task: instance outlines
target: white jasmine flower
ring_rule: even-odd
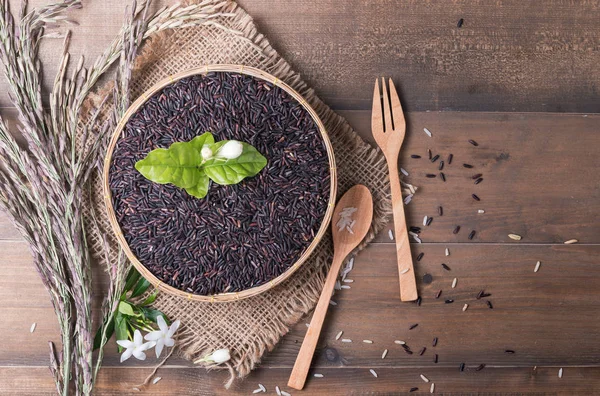
[[[156,345],[155,350],[157,359],[159,358],[162,352],[164,346],[170,347],[174,346],[174,341],[173,336],[177,330],[180,324],[179,320],[174,321],[169,328],[163,317],[160,314],[157,319],[157,323],[159,327],[159,329],[146,334],[144,338],[147,340],[155,342]]]
[[[126,340],[118,340],[117,344],[126,349],[122,354],[120,360],[121,363],[128,359],[133,355],[137,359],[142,360],[146,360],[146,355],[144,351],[152,347],[157,343],[153,342],[149,342],[143,343],[143,339],[140,331],[135,329],[134,336],[134,341]]]
[[[201,155],[204,160],[208,160],[208,159],[212,158],[213,154],[212,149],[209,147],[205,147],[201,149]]]
[[[194,362],[195,364],[203,362],[219,364],[226,362],[231,359],[230,358],[230,354],[229,349],[224,348],[226,349],[220,349],[213,352],[213,353],[195,361]]]
[[[234,140],[230,140],[221,147],[217,155],[220,157],[228,159],[233,159],[238,158],[242,154],[243,150],[243,146],[241,142]]]

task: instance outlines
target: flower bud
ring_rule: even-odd
[[[201,151],[201,155],[204,160],[208,160],[208,159],[212,158],[213,154],[212,149],[208,147],[204,147]]]
[[[241,142],[234,140],[230,140],[221,147],[219,151],[218,156],[228,159],[233,159],[237,158],[241,155],[243,150],[243,146]]]

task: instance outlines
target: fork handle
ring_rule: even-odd
[[[403,199],[401,191],[401,185],[398,172],[397,159],[393,161],[388,161],[392,200],[395,237],[397,260],[399,274],[400,292],[401,301],[415,301],[418,297],[415,274],[413,264],[408,236],[405,216]],[[406,268],[409,271],[405,272]]]

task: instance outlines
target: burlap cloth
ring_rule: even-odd
[[[145,43],[133,73],[131,99],[135,100],[141,93],[163,78],[181,71],[209,64],[227,63],[248,65],[267,71],[287,83],[300,93],[316,111],[324,123],[334,149],[337,164],[339,197],[351,186],[359,183],[368,186],[374,197],[374,216],[371,230],[360,248],[367,244],[388,220],[391,210],[386,163],[380,151],[373,148],[362,140],[344,119],[326,106],[269,44],[266,38],[258,32],[252,18],[233,1],[205,1],[207,14],[221,14],[207,24],[197,27],[176,29],[154,35]],[[182,356],[188,359],[196,359],[220,348],[229,348],[232,355],[229,367],[233,376],[244,377],[257,365],[265,352],[270,351],[288,330],[314,307],[318,299],[332,256],[332,240],[329,232],[308,260],[288,281],[260,295],[234,302],[212,304],[186,300],[162,292],[154,305],[169,317],[181,320],[182,325],[178,335],[178,347]],[[100,215],[100,232],[109,239],[108,254],[105,245],[98,239],[93,240],[94,255],[100,259],[107,257],[116,261],[119,248],[114,238],[103,205],[101,180],[97,177],[92,183],[94,211]]]

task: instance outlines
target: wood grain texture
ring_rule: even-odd
[[[350,395],[387,395],[408,394],[410,387],[418,387],[419,391],[410,395],[429,395],[430,383],[424,383],[419,376],[423,374],[435,383],[435,395],[548,395],[589,396],[600,388],[600,368],[574,367],[564,369],[563,379],[557,377],[558,367],[526,367],[522,368],[488,367],[479,372],[470,371],[461,373],[455,368],[397,370],[388,368],[377,368],[378,379],[372,376],[368,368],[350,369],[324,368],[317,371],[325,377],[309,379],[306,388],[301,392],[291,390],[284,385],[290,371],[286,369],[256,370],[245,380],[235,384],[231,390],[225,390],[222,385],[227,379],[224,371],[207,373],[203,369],[166,366],[156,374],[162,378],[156,385],[149,385],[140,392],[133,389],[138,384],[142,382],[151,370],[118,369],[113,367],[103,369],[99,376],[95,394],[109,396],[134,395],[196,395],[203,396],[248,395],[261,384],[265,386],[268,394],[274,395],[276,386],[295,395],[319,396],[326,395],[337,396]],[[53,395],[53,383],[46,369],[37,367],[0,367],[0,392],[4,395],[19,395],[38,396]]]
[[[423,260],[415,263],[422,305],[401,302],[397,297],[397,270],[394,244],[371,244],[357,256],[354,269],[349,275],[351,289],[338,291],[332,299],[339,305],[330,307],[313,362],[313,367],[454,367],[462,362],[503,366],[566,365],[600,365],[600,341],[592,335],[600,333],[600,323],[592,318],[600,317],[600,268],[598,261],[600,246],[566,245],[553,245],[422,244],[413,254],[424,252]],[[6,271],[6,265],[0,267],[1,290],[10,291],[2,295],[4,320],[0,322],[0,331],[6,340],[0,350],[0,365],[44,365],[47,360],[46,341],[59,339],[56,320],[35,272],[30,267],[28,261],[20,261],[20,279],[15,279],[15,269]],[[274,351],[263,358],[262,369],[285,368],[291,369],[311,319],[307,317],[295,326]],[[111,342],[104,363],[109,367],[118,365],[118,356]],[[488,298],[493,303],[494,309],[488,309],[484,301],[475,298],[482,288],[493,295]],[[416,354],[407,355],[393,340],[405,340]],[[128,362],[126,366],[152,366],[157,360],[149,358],[146,362]],[[334,340],[338,331],[344,331],[343,337],[354,340],[349,344]],[[3,242],[3,251],[17,251],[12,242]],[[426,272],[433,276],[432,284],[423,284],[422,279]],[[327,359],[327,348],[332,348],[338,358]],[[533,269],[538,260],[542,262],[540,271],[534,274]],[[39,323],[34,333],[28,333],[32,322]],[[434,348],[430,345],[434,336],[439,338],[438,346]],[[437,366],[432,362],[434,352],[440,354]],[[444,271],[441,266],[442,261],[450,266],[451,272]],[[433,298],[439,289],[444,290],[440,300]],[[459,278],[456,289],[450,288],[454,277]],[[429,348],[423,356],[417,356],[422,346]],[[390,349],[385,360],[380,359],[384,349]],[[515,349],[515,355],[504,354],[505,349]],[[444,254],[445,246],[452,252],[448,258]],[[464,303],[469,303],[468,311],[461,312]],[[373,344],[362,344],[363,339],[374,340]],[[454,299],[454,304],[445,304],[444,299]],[[409,330],[409,325],[420,324],[413,330]]]
[[[319,96],[336,109],[370,109],[372,84],[376,76],[390,76],[399,84],[405,111],[439,110],[490,111],[598,112],[600,81],[600,31],[596,28],[600,17],[600,4],[596,1],[569,2],[561,0],[546,0],[534,3],[517,0],[476,1],[470,0],[379,1],[369,2],[358,0],[325,0],[318,3],[308,0],[291,1],[241,0],[240,4],[255,18],[261,31],[274,42],[275,46],[316,90]],[[457,28],[457,23],[463,17],[463,28]]]

